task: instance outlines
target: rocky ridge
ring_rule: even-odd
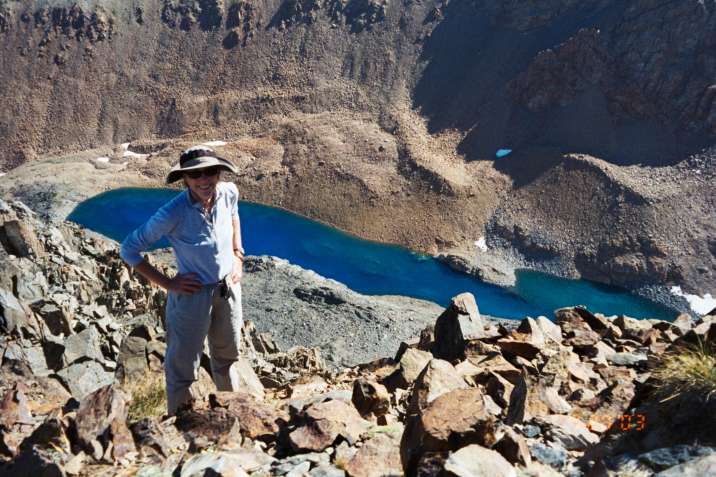
[[[716,346],[716,315],[693,320],[684,314],[673,323],[605,316],[577,307],[557,310],[553,321],[545,317],[527,318],[512,326],[481,316],[472,294],[457,295],[445,311],[425,306],[416,316],[432,315],[431,323],[394,348],[395,355],[343,368],[327,366],[321,350],[296,346],[282,352],[272,337],[247,321],[244,331],[244,355],[237,368],[244,384],[240,393],[215,393],[206,367],[200,368],[193,408],[171,418],[137,414],[135,384],[155,380],[160,390],[164,345],[161,315],[164,293],[131,275],[117,257],[117,246],[67,223],[59,227],[42,221],[20,203],[0,202],[0,239],[3,271],[0,286],[0,417],[0,475],[123,475],[129,471],[149,475],[223,475],[356,476],[405,475],[476,476],[622,475],[626,471],[654,475],[707,475],[714,467],[716,443],[701,410],[714,404],[712,396],[697,395],[675,415],[665,416],[650,379],[663,356],[697,341]],[[246,288],[250,296],[252,282],[269,283],[260,273],[293,275],[295,281],[281,279],[299,301],[334,320],[343,312],[365,329],[372,329],[354,316],[367,305],[351,291],[318,277],[312,280],[295,267],[265,256],[247,260]],[[390,310],[420,308],[418,303],[394,301],[381,306],[377,297],[373,319],[393,323]],[[259,285],[258,295],[272,294],[271,285]],[[267,319],[254,302],[257,324]],[[160,267],[166,261],[160,253],[153,258]]]

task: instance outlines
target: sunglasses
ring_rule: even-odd
[[[212,167],[208,168],[188,171],[184,172],[189,178],[194,179],[198,179],[204,176],[208,177],[212,177],[216,176],[219,172],[220,168],[216,167]]]

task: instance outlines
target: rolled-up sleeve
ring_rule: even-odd
[[[237,220],[239,220],[239,213],[238,209],[239,199],[239,194],[237,186],[233,183],[229,183],[229,187],[231,199],[232,209],[232,217]]]
[[[149,248],[163,236],[171,232],[176,225],[178,219],[177,215],[173,209],[173,203],[171,202],[161,208],[145,223],[133,232],[128,235],[122,243],[120,249],[120,256],[126,263],[132,267],[137,266],[143,259],[141,253]]]

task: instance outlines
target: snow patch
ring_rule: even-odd
[[[670,291],[673,295],[682,297],[687,300],[692,310],[699,315],[704,315],[706,314],[716,307],[716,297],[712,297],[711,294],[706,294],[702,297],[697,295],[683,293],[680,286],[673,286]]]
[[[150,155],[146,154],[140,154],[127,150],[123,153],[123,157],[144,158],[148,157]]]
[[[481,237],[476,241],[474,243],[477,249],[485,253],[488,249],[484,235],[483,237]]]
[[[2,172],[4,173],[0,173],[0,177],[2,177],[6,175],[6,173]]]
[[[215,141],[209,141],[202,144],[202,146],[213,147],[225,146],[227,143],[228,142],[217,140],[213,140]]]
[[[111,158],[107,157],[102,156],[104,157],[97,157],[95,160],[96,162],[107,163],[111,160],[109,159]]]
[[[512,149],[508,149],[504,148],[506,149],[499,149],[497,150],[495,155],[497,158],[501,158],[506,156],[512,153]]]

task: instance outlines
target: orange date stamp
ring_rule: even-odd
[[[587,428],[591,431],[597,431],[596,426],[591,423],[593,422],[601,424],[606,427],[606,431],[613,430],[617,430],[623,432],[635,431],[639,432],[645,430],[647,422],[646,415],[642,414],[625,414],[614,419],[610,416],[602,415],[596,415],[591,418],[589,423],[587,423]]]

